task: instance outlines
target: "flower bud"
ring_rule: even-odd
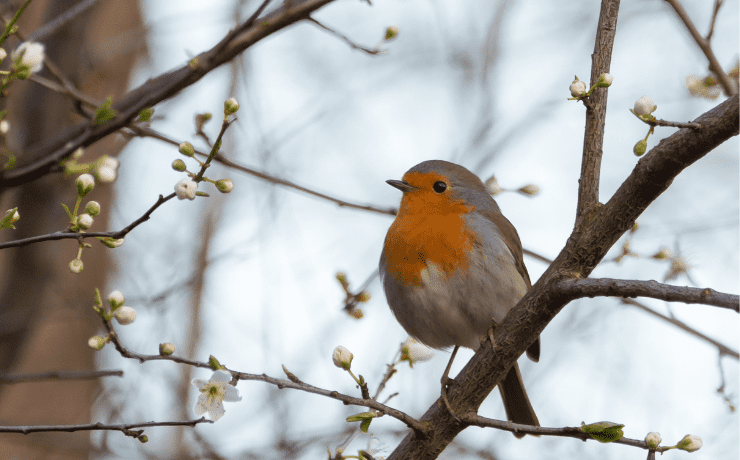
[[[90,227],[93,223],[93,219],[91,215],[85,213],[78,216],[77,221],[77,226],[79,229],[86,230],[90,228]]]
[[[401,361],[408,361],[411,366],[415,363],[428,361],[434,356],[435,350],[419,342],[410,336],[401,345]]]
[[[7,53],[4,48],[0,48],[0,63],[3,60],[7,57]]]
[[[101,336],[97,335],[92,337],[88,340],[88,346],[93,349],[96,350],[101,350],[105,345],[108,341],[107,339]]]
[[[177,159],[173,161],[171,166],[173,170],[181,172],[186,171],[186,164],[181,159]]]
[[[384,38],[384,41],[390,41],[394,39],[398,36],[399,30],[397,26],[389,26],[386,30]]]
[[[239,109],[240,107],[238,101],[234,98],[233,97],[228,99],[224,102],[224,115],[227,116],[236,113]]]
[[[95,183],[93,176],[90,174],[81,174],[76,180],[76,184],[79,196],[84,196],[94,189]]]
[[[89,214],[89,215],[94,217],[100,214],[100,212],[101,208],[99,203],[95,201],[91,201],[86,204],[86,205],[84,209],[84,213]]]
[[[114,181],[117,177],[117,170],[120,164],[119,160],[104,154],[97,162],[95,173],[100,182],[109,183]]]
[[[656,449],[661,442],[662,440],[660,434],[656,432],[651,432],[645,437],[645,441],[648,445],[650,449]]]
[[[188,157],[193,157],[195,152],[193,145],[188,142],[184,142],[179,145],[179,152],[184,155]]]
[[[650,115],[654,111],[658,108],[657,107],[650,96],[644,96],[637,100],[634,106],[634,111],[637,115],[642,116]]]
[[[539,187],[533,184],[530,184],[525,186],[518,189],[518,192],[529,196],[533,196],[537,195],[540,191]]]
[[[136,318],[136,311],[131,307],[126,306],[122,306],[115,310],[113,314],[118,323],[122,325],[128,325],[134,322]]]
[[[222,179],[220,180],[219,180],[215,183],[216,187],[220,192],[224,193],[228,193],[232,191],[233,189],[233,182],[229,179]]]
[[[31,73],[35,73],[39,71],[43,68],[43,61],[45,56],[44,51],[44,45],[36,42],[24,42],[14,51],[12,56],[13,62],[13,69],[16,70],[18,78],[23,79],[28,78]]]
[[[646,152],[647,146],[647,141],[643,139],[636,143],[633,149],[634,154],[637,156],[641,156]]]
[[[8,133],[10,126],[8,121],[7,120],[4,120],[0,121],[0,134],[4,135]]]
[[[125,299],[123,295],[120,291],[117,290],[110,293],[108,297],[108,301],[112,309],[116,309],[120,307],[125,303]]]
[[[176,350],[175,345],[169,342],[165,343],[163,343],[159,344],[159,354],[162,356],[168,356],[172,355],[175,351]]]
[[[336,366],[345,370],[349,370],[353,359],[352,353],[346,348],[342,346],[337,346],[333,352],[332,358],[335,365]]]
[[[115,239],[110,237],[96,237],[101,243],[110,248],[116,248],[121,246],[124,242],[124,238],[119,239]]]
[[[704,445],[700,437],[692,435],[687,435],[677,444],[677,448],[689,452],[694,452],[700,449]]]
[[[578,80],[577,75],[572,83],[569,88],[572,96],[575,97],[580,97],[586,94],[587,88],[585,82]]]
[[[182,179],[175,185],[174,189],[178,199],[181,200],[187,199],[191,201],[195,199],[198,184],[190,179]]]
[[[69,268],[72,273],[78,274],[82,271],[84,267],[83,262],[79,259],[73,259],[69,264]]]
[[[607,73],[602,73],[599,78],[597,85],[599,87],[607,87],[611,86],[613,80],[613,76],[611,74]]]

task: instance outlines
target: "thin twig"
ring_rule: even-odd
[[[202,416],[200,419],[179,422],[175,421],[165,422],[147,422],[128,424],[111,425],[101,423],[73,425],[6,426],[0,426],[0,433],[13,433],[26,434],[38,432],[67,432],[108,430],[119,431],[130,437],[139,438],[143,435],[143,430],[133,430],[136,428],[142,428],[164,426],[189,426],[193,427],[201,423],[214,423]]]
[[[238,380],[249,380],[260,381],[274,385],[281,389],[294,389],[335,399],[345,404],[366,407],[377,410],[379,416],[388,415],[400,421],[419,433],[423,433],[426,428],[422,423],[407,414],[368,398],[357,398],[342,394],[336,391],[326,390],[301,382],[295,382],[288,380],[274,378],[263,374],[259,375],[246,373],[224,368]],[[191,360],[171,355],[167,356],[155,355],[146,355],[133,352],[123,346],[110,321],[103,320],[103,324],[108,332],[108,336],[116,349],[123,357],[137,360],[141,363],[148,361],[166,360],[201,368],[212,369],[208,363]]]
[[[124,373],[122,370],[85,370],[81,371],[53,371],[40,373],[24,374],[10,374],[0,373],[0,384],[9,384],[56,380],[91,380],[103,377],[107,377],[111,376],[122,377]]]
[[[63,13],[54,17],[54,19],[48,22],[27,36],[26,41],[30,41],[39,42],[52,35],[78,16],[97,3],[100,0],[85,0],[68,9],[68,10]]]
[[[740,359],[740,354],[736,351],[694,329],[682,322],[674,318],[666,316],[651,309],[639,302],[628,298],[619,299],[624,303],[638,308],[654,316],[674,325],[687,332],[713,345],[718,349],[720,354],[730,356],[736,359]]]
[[[672,7],[709,61],[709,68],[717,77],[724,91],[727,96],[733,96],[738,94],[737,88],[733,82],[723,69],[715,55],[708,40],[702,37],[685,10],[678,0],[664,0]]]
[[[377,55],[383,52],[378,48],[373,50],[362,46],[355,43],[344,35],[324,25],[312,17],[308,17],[308,21],[316,25],[326,31],[332,34],[346,42],[351,48],[361,51],[371,55]]]
[[[715,0],[714,8],[710,24],[709,31],[706,37],[707,43],[710,43],[713,35],[717,17],[718,17],[718,13],[720,9],[724,2],[724,0]]]
[[[281,185],[336,204],[339,206],[393,216],[398,212],[395,208],[381,208],[369,205],[358,204],[350,202],[319,192],[267,173],[235,162],[228,159],[221,152],[215,156],[214,160],[230,168],[245,173],[276,185]],[[138,136],[154,138],[178,147],[181,142],[179,142],[149,127],[134,123],[125,128]],[[207,157],[207,153],[195,149],[195,153],[203,157]]]
[[[160,194],[158,199],[143,215],[121,230],[108,232],[92,232],[78,233],[67,230],[45,235],[37,236],[8,242],[4,243],[0,243],[0,250],[13,247],[20,247],[45,241],[50,241],[66,239],[74,239],[81,240],[87,238],[100,237],[118,239],[123,238],[135,228],[144,222],[150,219],[151,214],[160,206],[177,195],[173,193],[165,197]]]

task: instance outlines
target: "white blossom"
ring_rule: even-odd
[[[221,370],[217,370],[213,374],[208,382],[199,379],[195,379],[191,382],[201,393],[194,408],[196,415],[202,415],[207,412],[214,422],[221,418],[225,412],[222,402],[234,402],[242,400],[238,391],[234,386],[227,384],[231,379],[231,373]]]

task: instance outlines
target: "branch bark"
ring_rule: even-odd
[[[657,282],[653,280],[647,281],[636,280],[600,279],[569,279],[561,281],[553,285],[553,290],[560,291],[560,294],[577,298],[602,296],[619,297],[646,297],[669,301],[675,301],[690,304],[703,304],[716,306],[740,312],[740,301],[737,295],[718,292],[709,288],[697,288],[682,286],[676,286]]]

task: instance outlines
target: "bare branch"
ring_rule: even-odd
[[[34,382],[53,380],[93,380],[98,378],[111,376],[122,377],[124,373],[122,370],[85,370],[81,371],[53,371],[41,373],[23,374],[12,374],[0,373],[0,384],[8,384]]]
[[[388,415],[397,419],[419,434],[423,433],[426,428],[422,423],[407,414],[368,398],[357,398],[342,394],[335,391],[322,389],[302,382],[273,378],[264,374],[251,374],[225,368],[229,372],[238,380],[251,380],[260,381],[274,385],[281,389],[289,388],[320,395],[340,401],[347,405],[367,407],[378,411],[378,417]],[[166,360],[201,368],[212,369],[208,363],[191,360],[175,356],[147,355],[132,352],[122,345],[110,321],[103,320],[111,341],[120,355],[126,358],[135,359],[142,363],[147,361]]]
[[[90,122],[83,122],[67,130],[55,138],[50,139],[30,151],[23,152],[17,157],[34,158],[29,164],[22,165],[10,170],[0,172],[0,190],[22,184],[37,179],[50,172],[65,158],[72,154],[78,148],[87,146],[125,126],[144,109],[152,107],[158,103],[173,96],[183,89],[195,83],[214,69],[230,61],[236,56],[260,40],[277,31],[306,18],[314,11],[331,2],[333,0],[295,0],[283,3],[279,8],[254,21],[240,33],[230,38],[226,44],[219,43],[212,49],[201,54],[182,67],[150,80],[125,95],[112,106],[117,115],[112,119],[103,124],[94,124]]]
[[[58,31],[72,20],[83,13],[88,9],[96,4],[100,0],[83,0],[63,13],[54,17],[54,19],[48,22],[27,36],[25,40],[30,41],[39,42],[52,35]]]
[[[140,423],[112,425],[100,423],[73,425],[61,425],[17,426],[13,427],[7,426],[0,426],[0,433],[13,433],[26,434],[38,432],[67,432],[108,430],[121,432],[128,436],[140,439],[144,430],[133,430],[136,428],[141,428],[163,426],[188,426],[193,427],[201,423],[213,423],[213,421],[201,417],[200,419],[180,422],[173,421],[169,422],[144,422]]]
[[[215,156],[214,160],[228,167],[277,185],[281,185],[318,198],[332,202],[340,206],[355,209],[393,216],[397,214],[397,209],[393,208],[381,208],[369,205],[365,205],[353,203],[330,196],[256,169],[229,160],[224,154],[220,153]],[[126,127],[126,129],[131,131],[135,134],[144,137],[151,137],[176,146],[181,143],[153,129],[136,123]],[[207,157],[207,153],[195,149],[195,153],[201,156]]]
[[[699,338],[709,343],[718,348],[720,355],[725,355],[730,356],[736,359],[740,359],[740,354],[736,351],[688,326],[684,323],[674,318],[663,315],[632,299],[622,298],[621,301],[626,304],[636,307],[652,315],[662,319]]]
[[[312,17],[309,17],[308,20],[322,29],[341,39],[345,42],[352,48],[366,53],[372,55],[376,55],[381,53],[381,49],[377,48],[373,50],[354,43],[354,42],[344,35],[324,25]]]
[[[160,194],[158,199],[143,215],[121,230],[108,232],[92,232],[78,233],[68,230],[57,232],[50,234],[32,237],[4,243],[0,243],[0,250],[12,247],[19,247],[41,242],[68,239],[74,239],[81,240],[86,238],[103,237],[118,239],[123,238],[135,228],[144,222],[149,220],[152,213],[163,204],[177,195],[173,193],[165,197]]]
[[[557,282],[552,287],[557,294],[564,295],[575,298],[603,296],[616,297],[648,297],[668,301],[681,302],[689,304],[705,304],[730,309],[740,313],[740,296],[718,292],[709,288],[699,288],[676,286],[657,282],[653,280],[647,281],[610,279],[606,278],[600,279],[586,278],[588,279],[568,279]]]
[[[709,61],[709,68],[717,77],[724,90],[725,94],[729,96],[734,96],[738,94],[738,90],[734,83],[725,72],[714,54],[708,39],[703,38],[691,20],[684,8],[678,0],[665,0],[672,7]],[[718,8],[715,4],[715,15]]]
[[[709,31],[706,37],[707,43],[710,43],[713,35],[717,17],[718,17],[718,13],[720,9],[724,2],[724,0],[715,0],[715,3],[711,21],[710,24]]]

